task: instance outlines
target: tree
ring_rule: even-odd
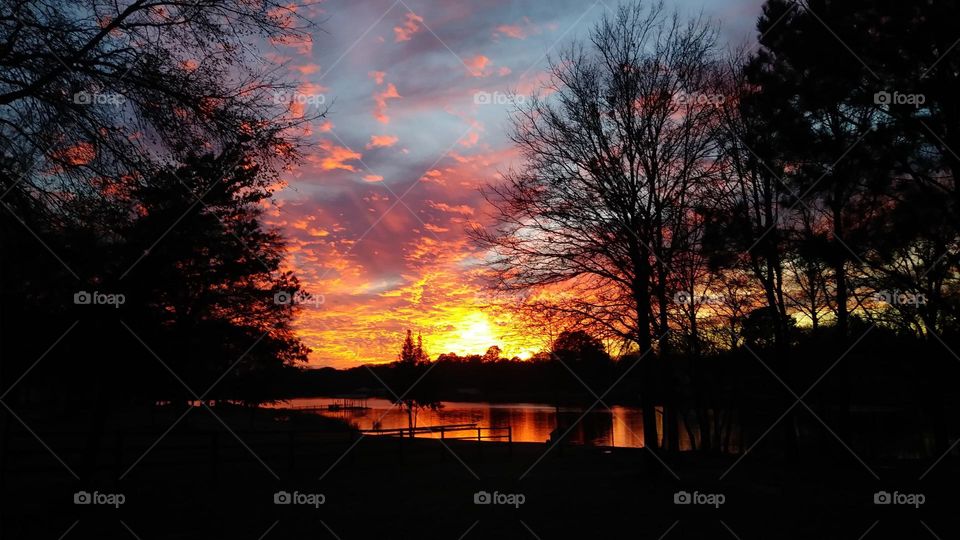
[[[483,362],[495,362],[500,360],[502,351],[499,346],[494,345],[489,347],[483,356],[482,359]]]
[[[309,40],[311,22],[298,12],[297,6],[270,0],[125,1],[79,0],[66,9],[59,1],[12,0],[6,3],[0,31],[0,144],[15,162],[36,165],[20,175],[0,175],[2,190],[16,189],[62,211],[65,198],[82,194],[89,196],[127,189],[200,147],[220,152],[240,137],[256,138],[253,146],[265,170],[283,165],[295,154],[294,128],[317,115],[293,114],[279,97],[292,95],[293,88],[276,75],[275,68],[250,44],[251,38],[279,43]]]
[[[587,44],[574,45],[551,64],[551,94],[536,96],[517,111],[512,137],[524,159],[523,167],[505,174],[505,184],[487,187],[483,193],[494,209],[495,224],[490,229],[474,228],[473,238],[491,253],[487,259],[493,285],[504,292],[548,286],[566,292],[551,310],[562,316],[572,318],[600,335],[618,338],[645,353],[665,344],[672,233],[688,205],[688,195],[712,176],[715,168],[713,132],[715,109],[709,97],[714,89],[715,30],[701,19],[686,22],[665,13],[662,2],[619,7],[614,17],[605,17],[594,29]],[[644,438],[653,449],[657,440],[653,372],[645,362]]]
[[[412,331],[408,329],[399,353],[394,372],[393,383],[389,389],[394,399],[394,403],[406,411],[410,436],[414,437],[417,424],[417,417],[420,411],[426,409],[437,410],[443,406],[437,397],[437,389],[434,381],[426,379],[426,375],[431,369],[429,358],[423,349],[422,338],[419,333],[415,344],[412,335]]]
[[[123,284],[133,297],[147,299],[154,315],[144,331],[157,334],[161,350],[168,350],[171,365],[194,386],[207,385],[232,367],[232,373],[217,389],[223,397],[236,397],[230,384],[241,384],[253,393],[257,385],[250,382],[259,380],[261,387],[283,366],[305,361],[308,351],[292,331],[294,313],[309,306],[309,296],[292,273],[281,271],[285,245],[278,232],[266,229],[261,223],[262,205],[272,194],[270,180],[262,177],[254,153],[241,145],[219,155],[209,154],[188,157],[184,166],[158,174],[134,193],[139,217],[124,230],[117,261],[108,261],[97,281],[114,280]],[[205,192],[205,204],[197,204],[193,191]],[[256,394],[246,396],[256,402]]]
[[[581,330],[569,330],[561,333],[554,342],[552,348],[552,353],[562,361],[574,363],[596,364],[609,362],[610,358],[600,340]]]

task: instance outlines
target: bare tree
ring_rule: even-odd
[[[62,207],[62,197],[115,193],[149,177],[150,173],[199,149],[217,152],[237,141],[253,142],[265,174],[284,164],[295,148],[294,127],[324,111],[291,111],[289,99],[293,89],[277,75],[279,66],[267,61],[256,45],[309,41],[311,22],[302,15],[304,6],[265,0],[193,0],[189,2],[132,0],[81,0],[69,4],[48,0],[6,0],[0,20],[0,143],[5,164],[20,164],[17,168],[4,166],[0,181],[3,194],[14,188],[50,207]]]
[[[471,231],[477,243],[490,250],[487,259],[494,286],[507,292],[547,286],[564,291],[552,309],[603,336],[615,335],[644,353],[667,344],[662,338],[669,329],[668,310],[673,234],[691,203],[689,198],[715,171],[713,128],[716,108],[709,98],[716,61],[715,29],[703,19],[685,20],[665,12],[662,2],[621,6],[613,17],[606,17],[595,27],[587,42],[575,44],[551,62],[552,80],[545,90],[517,110],[512,137],[524,157],[524,165],[505,174],[505,183],[486,187],[484,194],[495,210],[493,227]],[[653,388],[643,391],[645,442],[653,448],[657,445]],[[650,361],[644,380],[651,383]]]

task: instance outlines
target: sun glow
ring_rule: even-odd
[[[455,353],[461,356],[476,354],[483,354],[490,347],[495,345],[501,348],[503,356],[508,357],[517,356],[523,359],[528,359],[536,351],[538,347],[504,334],[507,327],[504,322],[495,320],[482,311],[474,310],[466,311],[454,322],[447,326],[447,331],[435,334],[428,344],[432,357],[444,353]]]

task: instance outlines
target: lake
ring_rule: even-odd
[[[481,427],[512,427],[514,442],[545,442],[557,425],[558,409],[551,405],[528,403],[455,402],[447,400],[439,411],[425,410],[419,412],[416,426],[429,426],[474,423]],[[577,423],[570,433],[570,442],[600,446],[643,447],[642,409],[636,407],[612,406],[610,410],[598,406]],[[372,398],[366,401],[367,409],[334,411],[316,410],[317,414],[344,419],[360,429],[391,429],[409,427],[406,412],[385,399]],[[312,407],[324,407],[339,400],[333,398],[318,397],[290,399],[274,406],[295,408]],[[584,409],[572,407],[559,407],[561,424],[568,427],[584,414]],[[417,436],[432,436],[438,438],[440,434],[425,434]]]

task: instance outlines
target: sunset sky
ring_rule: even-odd
[[[422,332],[428,353],[482,353],[491,345],[499,345],[507,356],[527,356],[545,346],[542,338],[526,335],[508,313],[479,308],[490,300],[475,276],[478,254],[465,237],[465,227],[473,221],[484,223],[485,209],[477,187],[498,180],[498,172],[509,168],[516,156],[506,136],[510,106],[492,96],[493,103],[477,103],[475,96],[515,91],[522,96],[542,86],[548,55],[584,35],[614,2],[536,1],[419,2],[415,0],[339,0],[320,3],[305,15],[321,24],[311,43],[272,44],[269,59],[285,63],[305,96],[322,94],[330,114],[310,127],[307,160],[285,178],[287,184],[266,217],[269,224],[279,227],[289,240],[289,265],[321,303],[305,304],[296,324],[303,340],[312,350],[310,365],[341,367],[394,360],[404,329]],[[690,15],[699,12],[720,22],[725,43],[740,44],[751,38],[762,0],[676,0],[667,3]]]

